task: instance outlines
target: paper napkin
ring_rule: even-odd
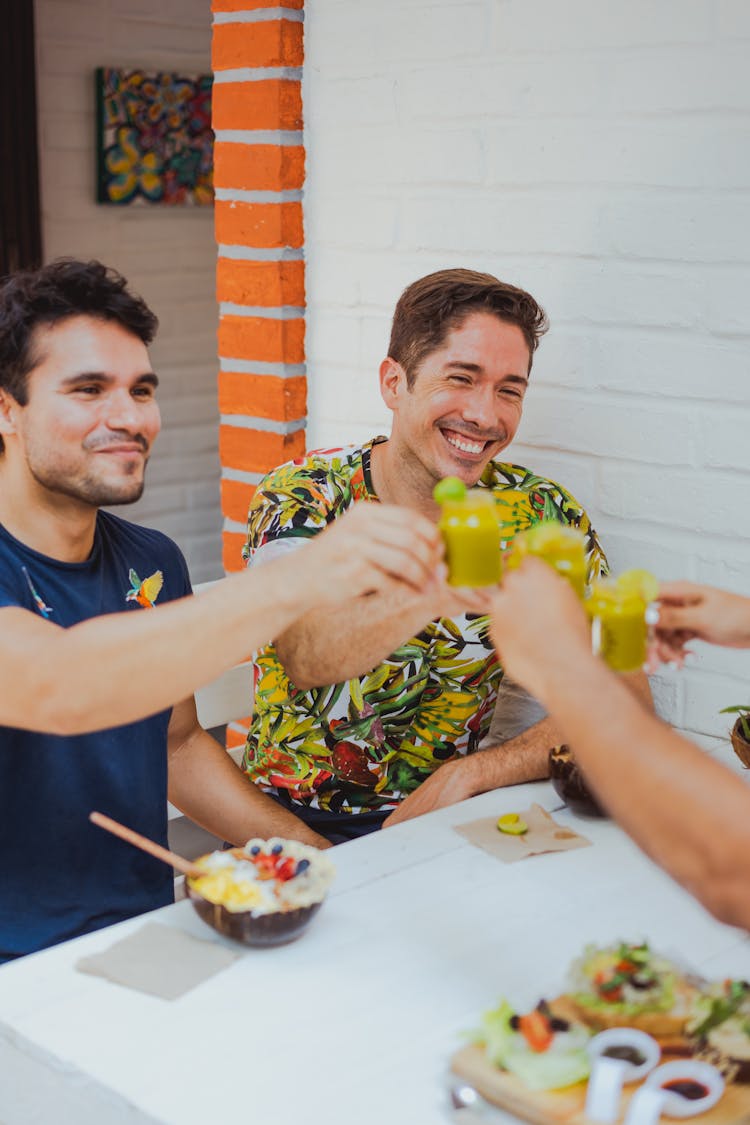
[[[510,835],[497,830],[497,817],[487,817],[456,826],[455,830],[472,844],[505,862],[514,862],[535,855],[590,846],[591,841],[568,827],[558,823],[547,811],[536,803],[526,810],[514,810],[528,826],[528,831],[522,835]]]
[[[233,963],[241,954],[214,942],[197,939],[180,930],[155,923],[147,923],[127,937],[114,943],[102,952],[80,959],[76,964],[76,970],[104,978],[117,984],[168,1000],[175,1000]]]

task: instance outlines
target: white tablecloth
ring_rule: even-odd
[[[522,809],[535,800],[551,811],[560,803],[548,782],[497,791],[332,850],[338,873],[331,896],[301,941],[272,950],[248,950],[236,963],[176,1001],[168,1002],[75,971],[74,963],[144,924],[138,918],[0,968],[0,1120],[5,1125],[102,1125],[151,1122],[197,1125],[234,1121],[257,1125],[443,1125],[448,1120],[445,1080],[447,1061],[481,1011],[505,995],[520,1006],[559,992],[567,966],[587,942],[644,938],[710,976],[750,975],[750,943],[747,936],[715,922],[608,821],[582,820],[563,809],[555,817],[591,838],[593,847],[504,864],[468,844],[451,827],[478,817]],[[219,940],[184,901],[147,917],[204,938]]]

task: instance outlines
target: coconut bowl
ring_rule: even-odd
[[[322,905],[334,875],[333,865],[319,850],[295,841],[273,837],[267,840],[252,838],[243,849],[237,848],[203,857],[195,862],[207,874],[210,887],[189,876],[186,880],[186,892],[196,911],[203,921],[224,936],[248,946],[263,947],[284,944],[300,937]],[[235,895],[231,903],[233,885],[235,891],[247,880],[251,887],[266,888],[261,898]],[[217,875],[219,884],[210,878]]]
[[[741,727],[741,720],[737,719],[731,731],[731,740],[733,748],[737,756],[746,768],[750,768],[750,742],[744,737]]]
[[[263,914],[254,914],[251,910],[241,911],[230,911],[225,906],[210,902],[191,887],[189,879],[185,881],[187,894],[200,918],[220,934],[247,946],[260,947],[276,946],[293,941],[302,935],[323,903],[319,901],[309,906]]]
[[[549,758],[549,776],[555,791],[573,812],[587,816],[606,817],[607,814],[587,785],[583,775],[575,760],[569,747],[564,745],[551,748]]]

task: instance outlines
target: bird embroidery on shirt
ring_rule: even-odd
[[[54,611],[52,607],[47,606],[33,585],[31,578],[26,567],[22,567],[22,569],[37,609],[46,620]]]
[[[134,601],[144,608],[152,608],[163,586],[163,575],[161,571],[157,571],[142,581],[132,567],[129,572],[129,577],[131,588],[126,595],[126,602]]]

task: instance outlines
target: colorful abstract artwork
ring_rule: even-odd
[[[187,77],[171,73],[148,74],[142,70],[100,68],[96,70],[97,126],[98,202],[113,204],[211,205],[213,201],[213,134],[211,128],[211,75]]]

